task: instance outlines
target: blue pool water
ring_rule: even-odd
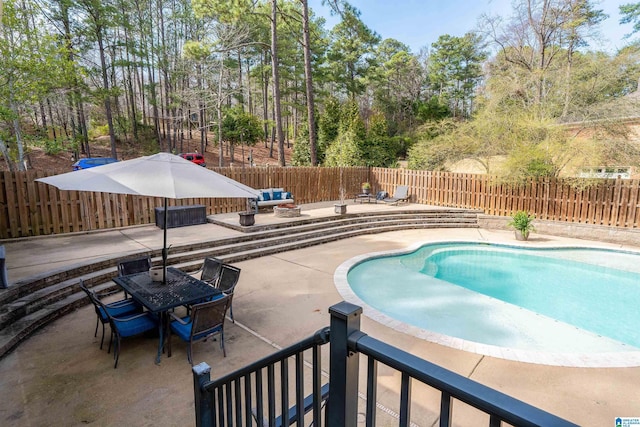
[[[418,327],[467,340],[493,345],[559,351],[606,351],[639,350],[640,341],[640,255],[628,252],[577,248],[527,249],[498,245],[467,243],[442,243],[428,245],[408,254],[378,257],[361,262],[349,270],[347,277],[351,289],[365,303],[389,316]]]

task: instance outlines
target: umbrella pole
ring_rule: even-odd
[[[167,246],[167,199],[165,196],[164,201],[164,210],[163,214],[164,218],[163,225],[163,247],[162,251],[163,267],[163,275],[162,273],[163,281],[163,285],[167,284],[166,283],[166,277],[167,259],[168,255]]]

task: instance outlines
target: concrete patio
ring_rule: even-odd
[[[0,424],[18,426],[95,424],[119,426],[176,425],[194,425],[192,373],[186,357],[186,345],[174,338],[172,358],[163,357],[159,365],[154,364],[157,337],[144,337],[123,341],[118,369],[113,369],[112,355],[99,348],[100,334],[94,339],[95,315],[93,307],[87,306],[44,327],[0,361]],[[342,300],[333,283],[334,270],[345,260],[364,253],[403,248],[418,242],[453,240],[513,243],[513,232],[482,229],[431,229],[393,232],[356,237],[237,263],[243,271],[234,298],[235,324],[228,322],[225,327],[226,359],[216,342],[199,343],[194,347],[194,362],[206,362],[212,367],[211,378],[234,370],[308,336],[329,323],[328,307]],[[454,349],[399,333],[368,318],[362,317],[362,330],[376,338],[552,413],[584,426],[609,426],[619,416],[640,416],[640,367],[622,368],[574,368],[540,365],[500,359]],[[125,255],[161,244],[161,231],[152,225],[105,232],[6,242],[10,281],[78,261],[113,253]],[[397,405],[398,376],[381,369],[378,425],[398,425],[394,416]],[[435,425],[439,406],[438,393],[415,386],[412,411],[415,424],[421,427]],[[220,225],[205,224],[169,230],[169,243],[199,241],[238,233]],[[549,246],[569,244],[616,248],[620,245],[534,234],[528,244]],[[481,418],[472,410],[456,403],[453,414],[457,425],[476,425]],[[325,215],[331,208],[314,206],[302,210],[310,215]],[[371,209],[375,206],[353,205],[353,209]],[[328,365],[328,357],[324,357],[323,365]]]

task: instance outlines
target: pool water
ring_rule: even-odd
[[[566,352],[598,352],[637,351],[640,347],[640,253],[580,248],[528,249],[497,245],[463,243],[429,244],[407,254],[377,257],[359,263],[349,270],[347,279],[352,290],[365,303],[391,317],[418,327],[470,341],[512,348]]]

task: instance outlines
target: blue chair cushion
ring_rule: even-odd
[[[273,200],[282,200],[282,192],[280,191],[274,191],[273,194]]]
[[[268,192],[263,192],[262,194],[262,198],[264,201],[268,201],[271,200],[271,194]]]
[[[157,322],[152,317],[147,314],[144,315],[131,320],[127,320],[125,319],[140,315],[137,314],[133,316],[127,316],[122,320],[115,320],[115,322],[118,333],[121,337],[128,337],[140,334],[147,331],[157,328]]]
[[[188,324],[185,325],[177,321],[172,321],[170,326],[173,332],[177,335],[183,340],[188,342],[190,339],[192,323],[191,322],[190,315],[181,319]],[[194,340],[199,340],[212,333],[219,331],[222,328],[216,328],[215,330],[206,334],[201,334],[194,336]]]

